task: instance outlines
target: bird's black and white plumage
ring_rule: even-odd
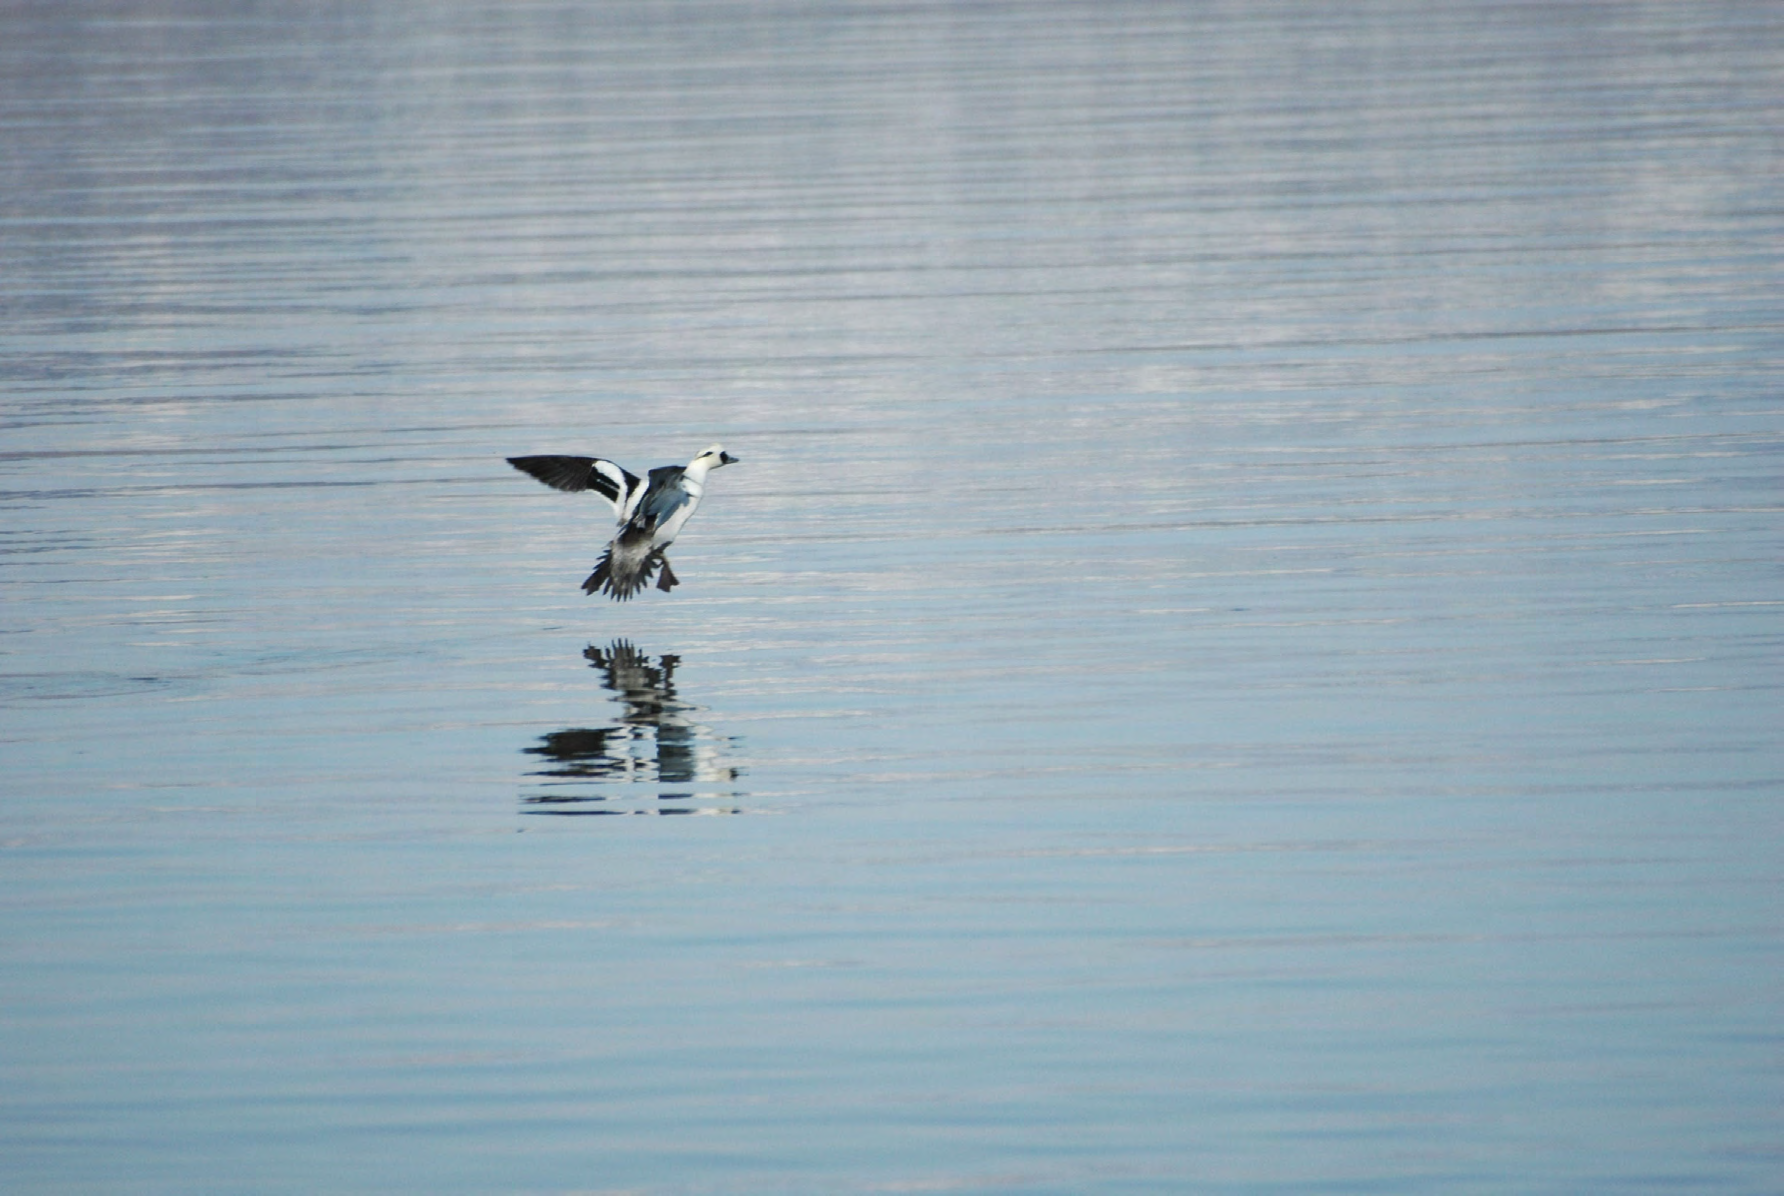
[[[629,599],[657,576],[657,588],[668,593],[678,582],[664,554],[700,503],[707,474],[713,469],[738,461],[715,443],[685,465],[653,468],[645,481],[609,460],[577,456],[530,456],[507,458],[510,464],[547,485],[568,492],[593,491],[611,503],[620,526],[592,574],[583,583],[584,593],[605,592],[617,600]]]

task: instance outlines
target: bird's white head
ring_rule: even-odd
[[[738,462],[737,458],[726,453],[721,445],[715,444],[702,451],[691,463],[688,468],[703,474],[711,469]]]

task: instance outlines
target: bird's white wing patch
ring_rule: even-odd
[[[590,468],[589,488],[599,493],[613,505],[616,520],[625,520],[636,503],[635,491],[640,490],[640,480],[613,462],[603,459],[594,459]]]

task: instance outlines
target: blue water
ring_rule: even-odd
[[[1784,1188],[1781,662],[1784,14],[1768,5],[579,4],[127,5],[17,4],[0,24],[0,1185],[10,1192],[1775,1192]],[[616,605],[578,590],[611,529],[598,499],[549,491],[503,463],[522,453],[594,453],[641,472],[722,441],[734,455],[673,552],[680,588]]]

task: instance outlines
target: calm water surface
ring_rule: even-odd
[[[83,1],[10,5],[0,45],[0,1177],[13,1192],[1775,1192],[1784,1188],[1779,520],[1784,366],[1784,12],[1769,4],[380,4],[333,7]],[[547,491],[502,462],[521,453],[598,453],[635,469],[683,460],[717,439],[736,455],[674,553],[682,588],[619,606],[578,592],[608,530],[597,499]]]

